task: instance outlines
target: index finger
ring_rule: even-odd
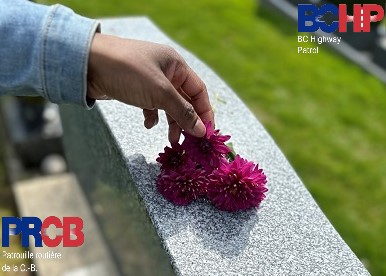
[[[186,77],[184,81],[181,86],[182,90],[186,93],[186,95],[190,97],[190,101],[196,112],[201,119],[205,122],[212,122],[213,127],[215,123],[214,120],[214,114],[211,106],[209,101],[209,97],[204,83],[192,69],[188,66]]]

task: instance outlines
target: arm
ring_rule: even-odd
[[[214,123],[214,118],[207,91],[204,83],[186,63],[182,57],[171,47],[154,43],[120,38],[96,33],[91,49],[89,62],[88,91],[89,98],[112,98],[144,109],[145,127],[150,128],[158,122],[158,108],[166,111],[169,127],[169,142],[178,142],[182,129],[195,136],[201,137],[205,135],[206,129],[202,121],[210,121]]]
[[[98,26],[97,22],[77,15],[69,9],[59,5],[49,7],[28,2],[24,0],[0,0],[0,94],[25,95],[39,95],[55,103],[74,103],[90,108],[96,99],[112,98],[144,109],[145,127],[152,128],[158,121],[158,109],[165,110],[169,124],[169,141],[174,142],[178,141],[182,129],[195,136],[205,136],[205,127],[202,120],[215,122],[204,83],[171,47],[154,43],[119,38],[96,33]]]
[[[88,108],[92,106],[93,101],[86,102],[87,87],[87,71],[89,50],[93,36],[99,26],[96,21],[79,16],[69,9],[60,5],[49,6],[39,5],[23,0],[0,0],[0,95],[9,94],[19,96],[25,95],[32,96],[41,96],[55,103],[72,103],[82,105]]]

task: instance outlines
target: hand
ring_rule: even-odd
[[[145,119],[144,126],[149,129],[158,123],[158,108],[166,111],[169,128],[169,142],[178,142],[182,129],[193,135],[199,137],[204,136],[206,131],[202,121],[211,121],[214,125],[214,117],[205,86],[203,82],[174,49],[168,46],[143,41],[124,39],[97,33],[93,40],[89,57],[88,80],[88,97],[96,99],[112,98],[127,104],[142,108]]]

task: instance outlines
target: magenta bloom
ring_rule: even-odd
[[[210,183],[208,187],[207,197],[218,209],[230,212],[249,209],[253,207],[258,207],[261,201],[265,198],[265,194],[263,194],[269,190],[265,187],[266,181],[266,177],[262,169],[259,169],[257,165],[242,158],[238,155],[236,155],[235,160],[230,163],[222,163],[219,168],[210,175]]]
[[[178,172],[172,171],[165,171],[161,173],[158,177],[157,182],[157,188],[160,193],[169,201],[176,205],[188,205],[194,200],[198,199],[206,194],[207,188],[209,181],[203,170],[198,170],[193,167],[184,168]]]
[[[258,206],[265,197],[265,194],[268,190],[265,185],[267,181],[262,169],[252,162],[242,158],[234,153],[225,143],[230,139],[230,135],[220,135],[219,130],[215,130],[210,122],[206,124],[206,133],[204,137],[200,138],[194,137],[183,131],[185,139],[182,145],[175,143],[169,147],[165,147],[163,153],[159,153],[159,157],[156,159],[161,165],[161,171],[157,178],[156,185],[157,191],[173,204],[186,206],[195,200],[201,197],[207,197],[215,207],[221,210],[231,212],[250,209]]]
[[[186,150],[194,161],[202,165],[203,168],[209,173],[220,165],[220,160],[223,156],[231,151],[224,143],[231,138],[229,135],[220,135],[218,130],[214,130],[210,121],[206,125],[206,134],[203,138],[199,138],[189,135],[188,133],[184,132],[185,139],[182,145]]]
[[[190,162],[191,162],[185,150],[181,145],[177,143],[173,143],[171,148],[169,147],[165,147],[164,149],[164,153],[159,153],[159,157],[155,160],[161,164],[161,170],[177,170],[183,167]]]

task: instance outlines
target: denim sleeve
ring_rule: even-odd
[[[36,4],[23,0],[0,0],[0,95],[33,96],[41,96],[54,103],[71,103],[81,105],[90,109],[95,102],[87,98],[87,76],[88,56],[93,36],[99,28],[99,24],[94,20],[77,15],[71,10],[61,5],[47,6]]]

